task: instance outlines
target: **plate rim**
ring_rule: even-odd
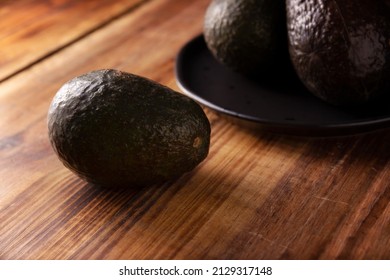
[[[238,112],[224,108],[201,97],[197,94],[191,91],[182,77],[181,71],[185,54],[190,47],[202,40],[204,41],[204,37],[202,32],[186,42],[180,49],[176,56],[175,63],[174,72],[176,79],[176,83],[180,90],[186,95],[202,105],[224,115],[235,118],[237,120],[252,123],[252,125],[260,125],[266,128],[271,126],[271,131],[273,127],[277,129],[287,128],[291,130],[300,130],[311,131],[316,134],[320,131],[324,131],[326,135],[336,134],[335,136],[340,135],[365,133],[376,130],[389,128],[385,126],[390,123],[390,116],[381,118],[368,117],[359,119],[355,121],[351,122],[346,121],[337,123],[330,123],[312,124],[299,121],[276,121],[257,117],[243,113]],[[295,134],[300,135],[300,132],[291,134]],[[344,133],[340,130],[345,130]]]

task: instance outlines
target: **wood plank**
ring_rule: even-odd
[[[174,58],[181,45],[201,31],[203,14],[209,0],[190,1],[155,0],[149,2],[130,14],[120,18],[20,74],[0,84],[0,141],[0,259],[338,259],[390,259],[390,190],[387,183],[390,173],[390,130],[365,135],[326,139],[288,137],[249,130],[238,126],[209,110],[205,110],[212,124],[211,150],[208,158],[193,171],[174,181],[141,190],[113,191],[99,189],[82,181],[61,165],[52,151],[47,138],[46,113],[52,97],[61,84],[72,77],[93,69],[116,68],[151,78],[176,89],[173,72]]]
[[[0,27],[0,81],[3,80],[17,72],[42,59],[47,55],[52,53],[62,48],[95,29],[116,17],[127,12],[143,1],[139,0],[112,0],[95,1],[89,0],[85,1],[70,0],[41,1],[39,0],[19,0],[17,1],[1,1],[0,6],[0,14],[1,18]]]

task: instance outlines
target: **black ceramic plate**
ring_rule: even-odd
[[[200,35],[189,42],[182,48],[177,57],[175,74],[179,86],[183,92],[200,103],[221,113],[242,124],[257,127],[279,133],[312,136],[334,136],[361,133],[390,127],[390,102],[385,100],[359,109],[346,109],[330,105],[315,97],[304,88],[296,76],[290,65],[280,65],[281,72],[277,75],[269,76],[265,75],[255,79],[248,78],[230,70],[216,61],[207,48],[203,36]]]

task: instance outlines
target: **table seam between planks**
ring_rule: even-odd
[[[95,26],[77,36],[73,39],[66,43],[58,46],[54,49],[47,52],[42,56],[37,58],[29,63],[20,68],[5,76],[0,79],[0,84],[27,70],[31,68],[54,55],[69,47],[92,34],[108,25],[117,20],[128,15],[138,9],[142,6],[154,0],[142,0],[134,5],[114,15],[107,20],[101,22]]]

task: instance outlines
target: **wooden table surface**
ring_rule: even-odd
[[[0,259],[390,259],[390,131],[386,130],[360,135],[337,138],[305,138],[291,137],[246,129],[205,107],[212,129],[210,153],[206,160],[195,169],[176,180],[142,190],[112,191],[99,189],[79,179],[59,162],[48,141],[46,119],[49,104],[55,93],[64,82],[87,71],[104,68],[115,68],[150,78],[177,90],[174,72],[175,57],[182,45],[202,31],[203,15],[210,0],[103,0],[99,1],[55,0],[12,0],[0,2],[0,183]]]

